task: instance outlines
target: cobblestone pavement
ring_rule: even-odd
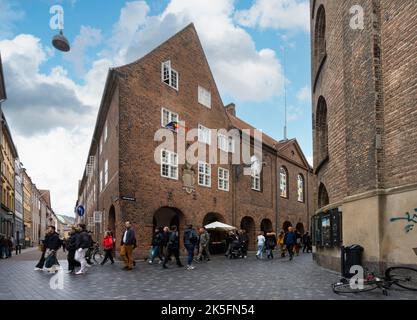
[[[311,255],[303,254],[291,261],[286,258],[277,258],[273,261],[256,259],[253,254],[247,259],[228,260],[222,256],[215,257],[209,262],[196,265],[196,269],[189,271],[172,264],[164,271],[159,264],[149,265],[142,261],[138,263],[133,271],[124,271],[120,262],[103,266],[95,265],[88,269],[87,274],[79,276],[65,274],[62,270],[59,274],[62,278],[63,289],[51,289],[50,282],[53,275],[46,272],[33,270],[40,253],[35,250],[30,250],[12,259],[0,260],[0,299],[63,299],[71,300],[80,299],[84,300],[105,299],[115,300],[138,299],[153,299],[157,300],[174,299],[222,300],[229,299],[243,300],[250,299],[272,300],[285,299],[295,300],[300,299],[336,299],[340,300],[355,299],[417,299],[417,293],[396,289],[390,290],[388,297],[383,296],[381,291],[377,290],[372,292],[345,296],[333,294],[330,284],[341,279],[338,273],[321,268],[312,261]],[[67,260],[60,260],[61,266],[67,268]],[[65,255],[61,254],[60,258],[64,259]]]

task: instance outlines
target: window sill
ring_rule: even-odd
[[[174,178],[161,175],[161,177],[166,179],[178,181],[178,177]]]
[[[200,184],[200,183],[197,184],[201,187],[207,188],[211,188],[211,184],[210,186]]]

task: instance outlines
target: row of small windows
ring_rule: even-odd
[[[286,169],[287,168],[281,167],[280,170],[280,196],[283,198],[289,198],[288,187],[288,173]],[[304,179],[302,175],[298,173],[297,178],[297,198],[298,202],[304,202],[305,200],[305,195],[304,197],[305,190]]]
[[[234,153],[235,151],[235,145],[233,137],[227,136],[218,132],[218,148],[222,150],[222,151]],[[165,108],[161,108],[161,123],[162,127],[167,128],[170,124],[179,122],[179,115],[176,113],[169,110]],[[198,127],[198,141],[205,144],[211,145],[212,141],[211,140],[211,130],[203,125],[199,124]],[[176,127],[172,129],[176,132]]]
[[[172,68],[170,59],[162,63],[161,72],[161,78],[162,82],[173,88],[178,91],[179,89],[179,75],[177,71]],[[211,92],[203,87],[199,85],[198,88],[198,102],[207,108],[211,108]]]
[[[161,150],[161,176],[167,178],[171,179],[178,180],[178,157],[176,153],[166,150]],[[207,163],[200,161],[198,163],[198,185],[205,187],[211,187],[211,166]],[[219,167],[218,170],[218,190],[229,191],[229,170]]]

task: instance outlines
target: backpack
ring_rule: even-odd
[[[191,230],[189,233],[189,240],[191,244],[197,244],[198,242],[198,238],[194,230]]]

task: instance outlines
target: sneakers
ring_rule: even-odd
[[[92,268],[92,264],[88,264],[87,262],[86,267],[90,268],[91,266]]]
[[[186,269],[189,270],[194,270],[195,268],[195,267],[191,265],[187,265]]]
[[[79,271],[74,274],[76,275],[82,275],[86,272],[80,271]]]
[[[153,264],[153,263],[150,259],[148,262],[149,264]]]
[[[41,271],[44,269],[36,267],[35,266],[34,271]]]

